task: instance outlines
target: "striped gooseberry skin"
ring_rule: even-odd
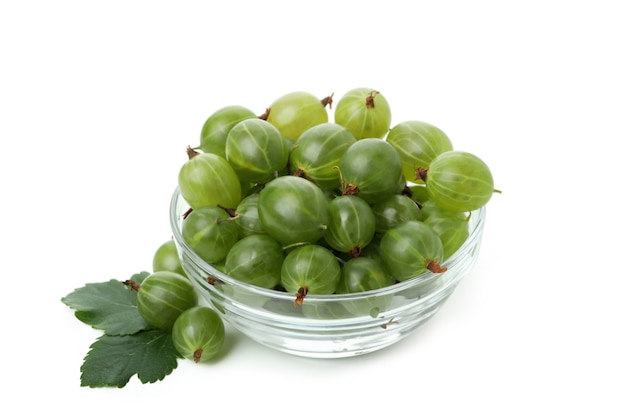
[[[254,112],[247,108],[239,105],[229,105],[221,108],[217,110],[208,117],[202,127],[200,137],[200,148],[203,152],[216,154],[226,159],[225,148],[227,136],[230,130],[240,121],[257,117]]]
[[[454,212],[469,212],[480,208],[487,204],[494,192],[494,182],[492,174],[486,163],[477,156],[466,151],[452,150],[441,154],[431,161],[430,165],[426,171],[426,188],[429,198],[442,208]]]
[[[339,294],[355,293],[379,289],[393,285],[393,279],[384,266],[379,258],[361,256],[350,259],[342,266],[342,275],[336,291]],[[345,302],[344,307],[350,312],[355,315],[368,315],[375,317],[388,306],[392,298],[392,295],[374,295],[365,299],[351,300]]]
[[[380,242],[379,251],[381,260],[393,278],[399,281],[403,281],[417,276],[429,270],[433,272],[442,272],[446,269],[440,269],[440,264],[443,260],[444,255],[442,241],[432,228],[421,221],[406,221],[385,232]]]
[[[336,292],[340,294],[353,293],[373,290],[387,287],[393,284],[393,280],[381,262],[379,258],[364,257],[363,256],[350,259],[342,266],[342,276],[337,288]]]
[[[453,144],[447,135],[439,128],[431,124],[416,120],[409,120],[397,124],[390,130],[385,140],[395,148],[399,155],[402,162],[403,172],[405,179],[410,182],[422,183],[421,179],[416,179],[416,168],[421,167],[427,168],[435,157],[442,153],[453,149]]]
[[[178,273],[181,275],[186,276],[186,274],[182,266],[178,250],[174,239],[170,239],[158,247],[153,256],[152,265],[153,271],[170,271]]]
[[[400,158],[395,149],[388,142],[375,138],[360,139],[346,150],[339,163],[339,169],[343,178],[344,194],[351,194],[359,196],[369,203],[373,204],[397,192],[402,178],[402,166]]]
[[[179,274],[169,271],[157,271],[148,276],[141,284],[137,292],[137,305],[139,313],[148,323],[156,328],[164,330],[170,330],[179,316],[186,310],[196,305],[198,301],[197,293],[189,280],[185,277]]]
[[[295,295],[294,305],[302,304],[307,294],[330,294],[334,293],[341,277],[341,270],[339,262],[333,253],[328,249],[322,246],[315,244],[307,244],[292,249],[286,256],[281,267],[281,284],[286,291]]]
[[[240,237],[243,237],[258,234],[265,234],[266,232],[260,220],[258,213],[258,205],[260,194],[258,193],[253,193],[243,198],[242,200],[235,210],[236,215],[234,221],[238,228]]]
[[[376,227],[376,233],[384,233],[391,228],[405,221],[412,220],[422,220],[422,215],[420,209],[416,202],[412,198],[402,194],[394,194],[378,202],[371,207],[375,217]]]
[[[264,120],[256,118],[243,120],[235,125],[228,133],[225,149],[226,158],[237,174],[240,180],[255,183],[264,183],[272,179],[286,166],[288,159],[288,150],[287,145],[280,133],[274,126]]]
[[[188,149],[190,157],[180,168],[178,176],[178,184],[181,195],[194,210],[206,206],[214,206],[221,205],[225,207],[236,207],[242,197],[240,180],[233,168],[225,159],[217,155],[209,153],[195,153]]]
[[[329,220],[327,229],[324,235],[325,241],[334,249],[341,252],[346,253],[353,257],[359,256],[363,248],[368,245],[374,236],[376,223],[374,214],[369,204],[359,197],[350,195],[334,197],[330,202],[329,207]]]
[[[260,193],[257,210],[262,224],[267,234],[284,245],[307,242],[315,242],[323,236],[329,220],[328,208],[329,202],[323,191],[317,186],[306,179],[294,176],[281,176],[267,183]]]
[[[225,338],[225,329],[224,324],[220,316],[211,308],[204,306],[194,306],[183,312],[176,320],[172,328],[172,340],[177,351],[185,358],[194,360],[195,363],[207,362],[219,353],[223,345]]]
[[[388,133],[391,122],[391,112],[389,104],[384,96],[380,92],[370,88],[360,87],[351,90],[345,93],[336,104],[334,115],[334,121],[339,124],[349,129],[354,135],[357,140],[367,138],[382,138]]]
[[[444,250],[444,260],[448,258],[462,246],[469,236],[469,216],[466,216],[465,213],[457,213],[441,209],[431,211],[428,216],[423,219],[424,223],[431,227],[439,236],[442,242]]]
[[[238,241],[230,250],[227,255],[225,261],[225,272],[230,276],[240,281],[263,288],[273,288],[279,283],[282,263],[285,257],[283,247],[276,240],[265,234],[247,236]]]
[[[336,168],[341,158],[349,146],[356,142],[354,135],[346,128],[335,123],[323,123],[307,129],[298,139],[290,155],[289,166],[291,174],[302,176],[318,185],[321,189],[338,189],[341,185],[339,172]]]
[[[278,98],[272,103],[268,109],[269,113],[266,118],[268,122],[277,128],[284,137],[292,140],[297,141],[301,134],[311,127],[319,124],[328,122],[328,113],[325,107],[325,103],[314,95],[310,93],[302,91],[294,91],[283,95]]]
[[[226,211],[217,207],[203,207],[199,209],[191,211],[184,221],[182,227],[182,237],[192,250],[202,259],[209,263],[217,263],[223,261],[231,247],[239,240],[239,230],[237,226]]]

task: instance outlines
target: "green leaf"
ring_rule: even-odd
[[[107,335],[130,335],[149,328],[149,324],[141,317],[137,308],[136,291],[132,290],[121,281],[113,279],[107,282],[87,284],[83,287],[77,289],[60,300],[75,311],[75,316],[81,321],[97,329],[103,330]],[[148,271],[132,275],[131,280],[140,284],[149,275]]]
[[[96,387],[124,387],[135,373],[142,383],[153,383],[162,379],[173,371],[177,366],[177,359],[181,357],[174,347],[170,332],[159,330],[147,330],[132,335],[118,336],[102,335],[91,346],[81,368],[81,386]]]

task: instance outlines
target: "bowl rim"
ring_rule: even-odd
[[[306,298],[308,304],[323,302],[351,301],[373,297],[392,295],[428,282],[436,278],[451,277],[441,289],[448,287],[461,278],[452,273],[456,265],[462,260],[467,248],[473,246],[481,237],[486,218],[486,207],[484,206],[469,213],[473,217],[469,220],[474,225],[464,243],[449,257],[441,264],[449,269],[442,273],[435,273],[427,271],[415,277],[404,280],[383,288],[347,294],[308,294]],[[170,226],[176,245],[184,252],[179,254],[180,259],[184,254],[191,258],[192,262],[208,272],[210,277],[214,278],[224,283],[238,287],[250,293],[256,293],[263,296],[286,301],[293,302],[295,295],[288,292],[256,286],[233,278],[219,270],[198,256],[185,241],[182,236],[179,217],[183,214],[178,212],[178,205],[180,201],[186,202],[182,196],[177,185],[170,200]],[[435,295],[439,290],[424,295],[421,299],[425,300]]]

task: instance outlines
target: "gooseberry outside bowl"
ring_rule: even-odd
[[[176,189],[171,199],[170,210],[171,227],[184,271],[201,295],[235,328],[256,342],[285,353],[312,358],[336,358],[360,355],[379,350],[400,341],[433,316],[453,292],[460,281],[473,267],[478,257],[485,221],[486,212],[484,207],[471,213],[469,221],[469,237],[459,250],[441,265],[448,268],[446,272],[437,274],[428,272],[413,278],[382,289],[346,295],[307,295],[302,305],[294,306],[295,294],[252,286],[230,277],[204,261],[190,249],[182,237],[183,215],[190,207]]]

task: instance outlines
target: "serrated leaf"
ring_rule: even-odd
[[[149,324],[141,317],[137,308],[136,292],[131,290],[119,280],[112,279],[107,282],[87,284],[83,287],[77,289],[60,300],[75,311],[75,316],[81,321],[97,329],[102,330],[109,335],[130,335],[149,328]],[[150,273],[143,272],[130,277],[134,282],[141,283]]]
[[[81,386],[96,387],[124,387],[135,373],[142,383],[153,383],[161,380],[172,372],[177,366],[177,360],[181,357],[174,347],[170,332],[159,330],[147,330],[132,335],[118,336],[102,335],[91,346],[81,368]]]

